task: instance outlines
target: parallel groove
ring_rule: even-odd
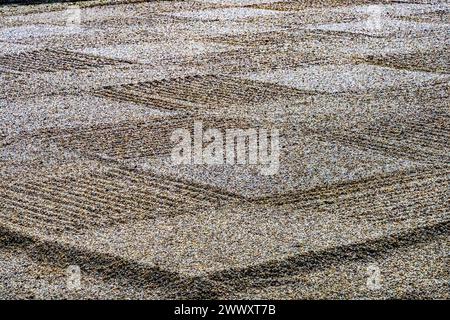
[[[106,66],[118,66],[122,64],[129,64],[129,62],[125,61],[93,56],[76,52],[70,52],[62,50],[50,49],[42,49],[44,50],[39,50],[8,55],[0,56],[0,66],[10,70],[22,72],[53,72],[58,71],[81,70],[96,68],[100,68]]]

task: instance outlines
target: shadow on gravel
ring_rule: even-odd
[[[85,272],[97,275],[105,279],[114,278],[127,284],[145,289],[158,287],[166,290],[168,299],[218,299],[234,292],[256,287],[264,287],[269,284],[276,285],[278,277],[283,277],[322,269],[350,261],[370,261],[391,254],[399,249],[430,241],[438,236],[447,235],[450,229],[450,223],[447,221],[422,227],[363,243],[331,248],[316,252],[296,255],[280,261],[273,261],[239,269],[228,269],[204,276],[194,277],[184,276],[176,272],[168,271],[156,266],[147,265],[105,253],[93,252],[64,245],[56,242],[42,241],[6,228],[0,227],[0,248],[20,248],[26,251],[35,261],[49,263],[64,268],[69,265],[80,265]]]

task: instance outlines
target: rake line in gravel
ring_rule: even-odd
[[[99,173],[91,173],[81,176],[42,177],[3,185],[0,191],[0,215],[2,219],[2,224],[10,224],[30,229],[37,229],[43,232],[53,231],[63,233],[81,233],[91,230],[144,219],[151,219],[161,215],[195,214],[197,207],[206,208],[228,200],[229,196],[196,186],[167,179],[162,180],[154,176],[148,175],[142,177],[132,172],[116,168],[112,168],[105,172]]]
[[[210,108],[213,107],[217,108],[232,105],[241,105],[256,104],[288,97],[294,99],[299,99],[312,94],[312,93],[279,85],[255,81],[224,76],[210,75],[197,75],[181,78],[169,79],[107,87],[93,91],[94,94],[105,97],[125,101],[147,104],[154,107],[155,102],[163,103],[168,100],[167,105],[162,107],[167,110],[179,109],[182,110],[186,109],[194,111],[206,105]],[[159,103],[155,107],[160,108]]]
[[[44,49],[42,50],[38,50],[3,56],[0,57],[0,66],[11,70],[28,73],[29,72],[53,72],[60,71],[83,70],[108,66],[119,66],[125,64],[130,64],[128,61],[116,60],[79,53],[62,50],[50,49]]]
[[[375,151],[386,155],[402,159],[408,159],[428,163],[435,163],[450,164],[450,159],[449,155],[450,147],[449,143],[450,133],[448,116],[432,120],[428,119],[410,120],[400,122],[392,121],[371,125],[361,129],[334,131],[333,132],[316,130],[319,139],[323,141],[334,141],[349,146],[354,146],[359,149]]]
[[[358,59],[360,61],[369,64],[411,71],[416,71],[440,73],[446,74],[450,73],[450,53],[445,49],[441,49],[437,50],[425,51],[409,53],[401,53],[382,55],[377,56],[373,55],[368,56]]]
[[[55,131],[46,133],[45,140],[50,143],[54,143],[66,149],[72,150],[76,150],[82,154],[94,154],[102,157],[123,160],[157,156],[166,156],[170,155],[175,144],[171,140],[171,136],[174,131],[178,129],[187,129],[192,135],[195,121],[201,121],[202,125],[204,129],[213,128],[218,129],[223,131],[230,128],[234,129],[238,128],[243,130],[257,127],[258,124],[239,119],[223,118],[197,118],[182,116],[169,117],[171,118],[154,119],[150,121],[142,122],[126,122],[119,124],[100,126],[79,130]],[[35,138],[39,138],[38,134]]]

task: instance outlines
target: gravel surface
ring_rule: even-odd
[[[121,1],[79,1],[75,7],[62,3],[23,6],[5,5],[0,8],[0,299],[448,299],[449,190],[450,166],[449,52],[450,6],[446,1],[358,1],[336,0],[306,1],[259,0]],[[229,130],[241,130],[237,138],[245,138],[246,130],[255,130],[260,148],[264,131],[269,133],[268,140],[279,147],[268,151],[277,167],[267,176],[266,163],[200,163],[196,149],[213,145],[206,135],[219,132],[215,151],[223,149]],[[176,164],[173,157],[176,146],[173,134],[181,131],[193,149],[193,163]],[[199,123],[203,128],[203,142],[195,140]]]

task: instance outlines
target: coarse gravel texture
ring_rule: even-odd
[[[0,299],[449,299],[449,197],[450,155],[449,60],[450,2],[434,0],[397,1],[341,0],[291,1],[275,0],[109,1],[100,0],[20,6],[0,5]],[[271,142],[279,131],[279,163],[272,175],[263,175],[266,164],[176,164],[171,156],[176,145],[171,135],[181,129],[187,137],[200,122],[205,129],[268,130]]]

